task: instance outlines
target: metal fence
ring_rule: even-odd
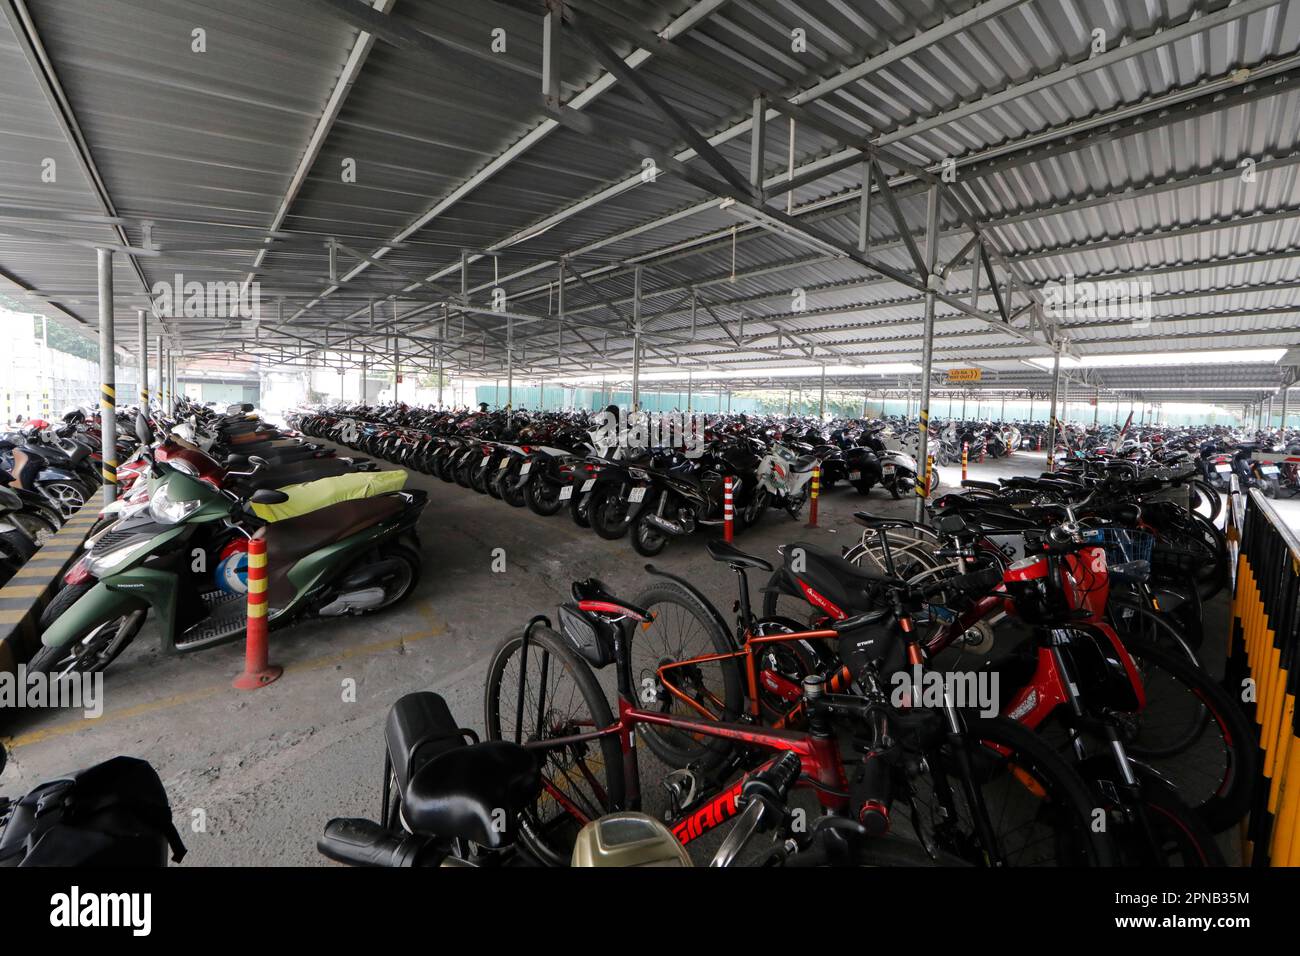
[[[1257,728],[1264,775],[1247,826],[1243,848],[1251,866],[1300,866],[1300,728],[1295,709],[1297,682],[1296,650],[1300,639],[1300,541],[1258,490],[1250,489],[1247,495],[1231,495],[1228,534],[1230,550],[1236,554],[1231,645],[1224,679],[1231,692],[1241,697]]]

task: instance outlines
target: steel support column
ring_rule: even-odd
[[[930,276],[925,295],[921,380],[919,398],[919,440],[916,482],[915,520],[923,522],[925,515],[925,503],[930,479],[929,460],[929,438],[928,429],[930,412],[931,368],[933,357],[936,296],[934,266],[937,260],[938,226],[940,201],[939,186],[933,185],[928,189],[925,246],[925,262]]]
[[[1053,372],[1050,404],[1047,470],[1053,472],[1055,464],[1054,455],[1058,431],[1058,399],[1060,387],[1060,346],[1058,342],[1054,347]]]
[[[117,485],[115,383],[113,275],[113,254],[111,250],[97,249],[97,272],[99,327],[99,355],[101,386],[100,406],[101,410],[101,443],[103,487],[103,502],[110,505],[117,497]]]
[[[1284,432],[1287,426],[1288,409],[1289,399],[1289,384],[1283,384],[1281,391],[1282,400],[1281,405],[1281,411],[1280,430]]]
[[[819,404],[819,417],[824,419],[825,415],[825,396],[826,374],[826,368],[824,364],[821,368]]]
[[[164,338],[160,333],[155,340],[155,356],[156,360],[155,387],[153,394],[154,401],[160,410],[162,409],[164,384],[163,379],[163,372],[165,360]]]
[[[138,385],[141,408],[147,411],[149,395],[148,380],[148,354],[147,319],[145,310],[137,310],[138,341],[139,359],[139,381]]]
[[[639,409],[640,395],[641,336],[642,332],[642,285],[643,267],[638,263],[634,268],[633,331],[633,358],[631,404],[631,411],[635,412]]]

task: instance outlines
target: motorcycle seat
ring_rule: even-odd
[[[1001,491],[1001,486],[996,482],[971,479],[962,479],[961,486],[965,488],[974,488],[995,491]]]
[[[714,539],[707,542],[706,551],[713,560],[728,563],[733,569],[742,568],[755,568],[770,572],[773,570],[773,565],[764,559],[745,553],[728,543]]]
[[[345,539],[395,515],[404,507],[404,500],[397,493],[368,498],[347,500],[297,517],[265,525],[255,534],[267,542],[268,603],[272,607],[283,607],[292,596],[294,590],[288,576],[297,561],[316,550]]]
[[[526,748],[508,741],[489,741],[446,751],[435,757],[414,774],[403,795],[403,817],[413,831],[446,839],[465,839],[487,848],[498,848],[514,842],[518,816],[535,802],[541,791],[541,773],[535,756]]]
[[[854,512],[853,519],[862,526],[872,530],[915,529],[920,526],[915,522],[906,519],[887,517],[877,517],[865,512]]]
[[[355,468],[343,459],[329,458],[320,459],[310,458],[281,464],[274,464],[267,468],[260,470],[255,474],[231,484],[241,490],[256,490],[262,488],[278,488],[288,484],[301,483],[349,473]]]

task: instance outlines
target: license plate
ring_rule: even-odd
[[[481,460],[480,465],[480,469],[486,467],[490,459],[491,455],[485,455]]]
[[[1231,469],[1231,466],[1227,464],[1218,464],[1214,467],[1218,473],[1225,474],[1230,473]]]
[[[1261,466],[1262,473],[1266,475],[1276,475],[1279,473],[1279,469],[1275,466],[1265,465],[1267,466]]]
[[[851,481],[858,481],[861,477],[861,471],[850,471],[847,478]]]
[[[595,479],[587,479],[582,485],[580,489],[581,493],[587,493],[595,486]]]
[[[508,465],[511,459],[507,458],[503,458],[500,462],[498,468],[500,470],[504,470]]]
[[[560,489],[559,498],[561,501],[570,499],[573,494],[573,485],[565,485]]]
[[[521,467],[519,473],[521,477],[526,475],[530,473],[532,463],[529,461],[525,461]]]
[[[629,503],[638,503],[644,500],[646,489],[644,486],[631,489],[628,496]]]
[[[895,470],[896,465],[890,464],[883,464],[882,467],[882,474],[892,474]]]

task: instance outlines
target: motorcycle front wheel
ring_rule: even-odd
[[[147,609],[140,609],[117,619],[97,625],[87,627],[65,644],[57,647],[43,646],[26,666],[29,672],[46,674],[56,678],[75,673],[93,673],[105,670],[138,633],[147,615]],[[59,597],[72,592],[74,587],[61,591]]]
[[[592,528],[600,538],[608,540],[618,540],[626,534],[629,528],[627,517],[627,500],[618,497],[616,488],[608,487],[593,491],[588,507],[588,517]]]
[[[669,542],[669,535],[649,522],[648,518],[655,514],[654,502],[648,502],[644,511],[638,516],[632,529],[631,540],[633,548],[640,556],[653,557],[663,552]]]

